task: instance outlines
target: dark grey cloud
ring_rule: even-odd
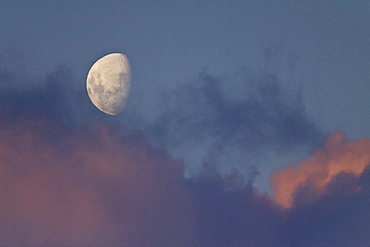
[[[302,102],[300,90],[283,85],[277,74],[264,71],[258,73],[247,68],[242,68],[233,75],[214,76],[206,70],[200,73],[195,80],[189,81],[185,84],[162,94],[160,114],[156,121],[147,124],[142,127],[143,131],[154,144],[167,148],[173,156],[183,158],[188,166],[200,166],[206,163],[212,163],[216,166],[225,166],[225,159],[229,159],[235,167],[257,165],[261,162],[259,158],[263,156],[265,151],[288,155],[300,150],[309,150],[319,145],[324,136],[320,129],[307,116]],[[239,162],[234,158],[239,155]]]
[[[315,201],[310,203],[305,203],[303,198],[311,196],[307,188],[301,188],[296,197],[296,203],[301,205],[290,212],[288,216],[287,221],[290,230],[289,237],[292,246],[296,246],[304,243],[308,245],[319,246],[366,246],[370,240],[368,233],[370,216],[368,209],[370,205],[369,196],[369,184],[370,178],[369,167],[362,172],[361,176],[356,176],[343,172],[337,175],[328,187],[326,195]],[[354,193],[360,189],[360,193]]]
[[[188,102],[194,110],[199,108],[201,103],[197,103],[203,99],[209,111],[210,118],[204,119],[194,119],[194,125],[189,127],[191,128],[203,130],[208,129],[210,134],[219,136],[222,142],[228,142],[233,140],[239,145],[245,146],[249,149],[257,148],[261,146],[275,146],[289,149],[292,145],[311,145],[318,141],[320,136],[320,132],[314,124],[308,120],[304,114],[304,109],[299,98],[294,99],[290,102],[288,97],[292,97],[288,92],[284,92],[274,75],[266,74],[252,83],[249,83],[249,95],[244,100],[230,100],[222,91],[220,79],[207,74],[200,74],[198,83],[199,88],[190,86],[185,89],[184,98],[196,98]],[[185,124],[195,116],[186,113],[181,116],[185,121],[178,122]],[[187,103],[180,102],[181,107],[187,107]],[[246,88],[239,88],[243,91]],[[175,100],[185,100],[180,98]],[[200,116],[205,113],[199,113]],[[244,94],[248,94],[247,90]]]
[[[306,196],[310,196],[309,190],[302,188],[296,197],[296,204],[293,209],[281,210],[267,195],[261,194],[256,190],[249,186],[236,190],[230,190],[230,179],[223,178],[217,173],[207,173],[188,180],[188,186],[195,198],[195,208],[197,224],[198,242],[199,246],[280,246],[284,247],[293,246],[320,246],[324,247],[335,246],[339,247],[350,246],[367,246],[369,239],[368,231],[370,214],[368,212],[369,202],[369,169],[365,169],[361,176],[356,176],[346,173],[340,173],[332,181],[325,195],[308,203],[298,203]],[[357,190],[359,185],[362,190]]]
[[[222,178],[216,171],[211,173],[207,172],[188,180],[188,188],[194,195],[197,225],[198,241],[199,246],[280,246],[286,235],[286,229],[283,214],[273,203],[270,198],[262,196],[249,185],[235,190],[229,188],[233,185],[239,187],[241,181],[235,176]]]
[[[65,125],[71,125],[84,122],[93,118],[94,107],[89,102],[88,96],[84,90],[85,88],[80,86],[76,80],[71,69],[64,65],[60,65],[53,71],[43,76],[33,78],[29,77],[25,71],[21,69],[21,65],[12,65],[11,58],[16,54],[14,54],[0,56],[0,109],[15,118],[26,113],[31,113],[40,117],[57,118],[62,119]]]

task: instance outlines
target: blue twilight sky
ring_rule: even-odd
[[[216,187],[235,172],[244,178],[241,186],[254,187],[271,195],[269,174],[289,163],[295,163],[309,156],[312,150],[323,146],[324,140],[337,131],[345,132],[350,140],[370,136],[370,2],[365,0],[351,1],[107,1],[12,1],[0,0],[0,108],[4,121],[22,121],[24,115],[44,119],[50,125],[58,122],[56,131],[61,136],[97,122],[115,129],[134,143],[144,141],[149,149],[162,150],[168,160],[174,159],[184,167],[180,176],[185,182],[192,181],[209,169],[217,173],[217,179],[191,182],[191,193],[199,205],[198,210],[209,209],[228,202],[229,197],[216,189],[208,191],[213,182]],[[128,56],[132,69],[132,89],[125,111],[120,115],[113,117],[100,112],[90,102],[86,92],[86,76],[93,63],[102,56],[114,52],[122,52]],[[194,228],[187,224],[186,232],[196,235],[193,245],[186,243],[177,246],[214,246],[217,241],[223,246],[237,246],[241,243],[249,243],[253,246],[275,243],[279,246],[298,246],[303,243],[325,244],[321,246],[341,246],[341,240],[335,238],[336,232],[323,236],[311,229],[302,229],[303,235],[291,236],[291,229],[301,222],[300,214],[312,209],[303,208],[290,215],[281,216],[277,208],[268,217],[275,219],[277,228],[284,226],[279,234],[269,232],[271,239],[264,242],[259,237],[247,239],[224,232],[224,228],[210,230],[201,224]],[[54,238],[44,238],[45,230],[39,230],[41,244],[55,243],[75,245],[89,243],[67,232]],[[244,191],[253,202],[250,210],[240,213],[246,217],[257,208],[268,200],[263,197],[258,203],[252,200],[253,193]],[[218,219],[217,224],[223,225],[227,221],[215,215],[200,215],[195,221]],[[69,150],[70,146],[61,147],[64,139],[54,134],[56,149]],[[32,245],[38,241],[26,236],[23,242],[15,242],[9,237],[9,243]],[[123,246],[148,246],[134,237]],[[159,241],[152,231],[149,240],[165,246],[175,240]],[[24,232],[33,236],[28,229],[33,223],[26,223],[14,235]],[[367,238],[359,235],[358,242],[349,237],[344,243],[363,243]],[[107,226],[116,230],[125,228],[117,222],[113,224],[108,220]],[[111,246],[121,246],[123,239],[113,236]],[[242,226],[242,235],[253,229],[254,234],[264,230]],[[113,187],[107,190],[111,194],[120,190],[120,186]],[[143,233],[146,225],[142,223],[135,233]],[[215,201],[211,206],[206,199],[210,193]],[[317,233],[314,242],[309,236],[310,231]],[[234,236],[220,240],[216,235]],[[358,198],[350,198],[356,202],[363,202]],[[343,219],[348,216],[343,213],[338,218]],[[28,215],[17,211],[13,214]],[[317,229],[326,229],[321,224]],[[64,235],[66,241],[58,239]],[[67,223],[64,229],[71,229]]]

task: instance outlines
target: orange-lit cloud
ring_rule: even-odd
[[[275,199],[277,203],[286,208],[291,208],[294,204],[295,194],[300,187],[310,185],[315,191],[316,197],[324,193],[327,186],[333,179],[334,177],[342,172],[359,175],[370,162],[370,138],[363,138],[356,140],[347,140],[345,134],[341,132],[335,132],[326,142],[324,147],[313,151],[309,158],[301,160],[297,166],[293,165],[288,165],[279,170],[272,173],[270,180]]]
[[[86,125],[71,130],[48,124],[44,121],[25,118],[11,123],[0,122],[0,236],[2,245],[7,246],[148,246],[152,243],[156,246],[189,246],[192,239],[192,215],[187,192],[183,187],[182,169],[179,163],[167,158],[165,154],[151,148],[142,140],[135,138],[130,141],[112,132],[105,123]]]

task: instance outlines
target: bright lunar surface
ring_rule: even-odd
[[[87,92],[92,102],[97,108],[105,113],[112,115],[116,115],[122,112],[128,97],[130,87],[131,75],[131,71],[129,62],[126,56],[120,53],[113,53],[100,58],[91,68],[87,77]]]

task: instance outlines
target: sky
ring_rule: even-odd
[[[370,105],[370,3],[364,0],[350,1],[159,1],[0,1],[0,239],[3,246],[104,246],[108,247],[165,246],[203,247],[252,246],[368,246],[370,222],[370,116],[368,112]],[[100,111],[91,103],[86,90],[86,74],[97,59],[114,52],[124,53],[130,61],[132,72],[131,91],[125,108],[121,115],[111,116]]]

